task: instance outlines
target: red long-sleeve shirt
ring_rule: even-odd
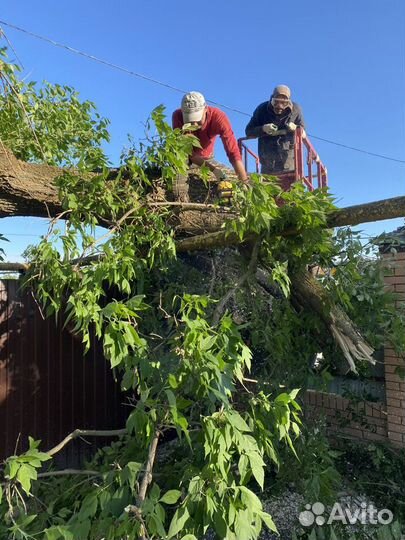
[[[218,108],[207,106],[207,112],[206,119],[203,125],[196,131],[192,132],[199,140],[202,148],[194,148],[193,157],[197,156],[206,159],[213,157],[215,141],[218,135],[220,136],[230,163],[234,165],[235,161],[241,160],[241,156],[236,139],[229,120],[226,114]],[[184,123],[181,109],[177,109],[173,114],[172,119],[172,125],[173,129],[182,127]]]

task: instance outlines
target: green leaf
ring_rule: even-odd
[[[263,489],[264,485],[264,468],[265,464],[263,460],[259,454],[252,452],[248,456],[251,468],[252,469],[252,473],[260,487]]]
[[[262,504],[260,500],[255,493],[244,486],[240,486],[239,489],[242,495],[241,496],[242,502],[254,513],[259,513],[262,509]]]
[[[134,488],[138,475],[140,469],[141,469],[142,465],[141,463],[135,462],[128,462],[124,468],[121,474],[123,480],[126,480],[131,488],[132,489]]]
[[[252,526],[250,522],[249,516],[249,512],[246,510],[242,510],[237,513],[234,526],[237,540],[248,540],[252,538]]]
[[[86,519],[87,520],[80,521],[75,523],[72,527],[73,536],[75,540],[85,540],[89,538],[90,528],[91,530],[91,524],[90,520]]]
[[[145,295],[136,295],[126,301],[126,305],[131,309],[135,311],[146,307],[143,302]]]
[[[174,504],[177,502],[181,495],[181,491],[173,489],[168,491],[160,498],[160,502],[162,502],[168,504]]]
[[[51,527],[52,528],[46,529],[45,529],[44,533],[45,531],[46,540],[59,540],[61,536],[61,534],[58,529],[60,528],[56,527]]]
[[[259,514],[261,518],[269,529],[278,534],[278,531],[274,523],[270,514],[269,514],[265,512],[260,512]]]
[[[32,514],[34,515],[29,515],[19,523],[19,527],[22,529],[26,528],[39,516],[36,514]]]
[[[17,474],[18,471],[20,467],[20,463],[19,463],[17,458],[16,457],[12,457],[7,460],[6,465],[6,475],[9,479],[13,479]]]
[[[248,467],[249,461],[248,456],[245,454],[241,454],[239,459],[238,466],[239,473],[241,478],[241,482],[245,482],[246,480],[246,476],[248,471]]]
[[[213,523],[217,537],[222,538],[226,538],[230,535],[227,534],[228,530],[227,524],[224,517],[220,511],[217,511],[214,516]]]
[[[297,389],[293,389],[289,394],[291,399],[294,400],[295,400],[300,390],[299,388]]]
[[[246,432],[250,432],[251,430],[241,415],[235,411],[232,411],[228,413],[228,419],[230,423],[232,426],[240,431]]]
[[[37,479],[37,472],[34,467],[27,464],[23,463],[18,470],[17,479],[20,483],[22,487],[27,494],[30,494],[31,485],[31,481]]]
[[[79,516],[80,520],[85,520],[92,517],[96,514],[98,505],[98,501],[97,492],[93,492],[86,496],[83,501],[80,509]]]
[[[168,539],[170,539],[177,535],[184,527],[186,523],[190,516],[187,506],[181,506],[175,513],[170,524],[168,535]]]

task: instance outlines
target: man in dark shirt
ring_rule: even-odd
[[[301,109],[299,105],[291,101],[291,92],[288,86],[282,85],[278,85],[274,90],[270,100],[259,105],[254,112],[252,117],[246,127],[246,136],[250,138],[254,138],[258,137],[258,152],[261,165],[261,173],[268,174],[282,173],[294,170],[294,132],[298,126],[304,128],[304,121]],[[280,135],[276,134],[280,129],[286,133]]]

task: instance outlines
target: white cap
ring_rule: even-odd
[[[188,93],[183,96],[181,104],[181,108],[183,116],[183,123],[198,122],[202,119],[206,105],[205,99],[203,95],[198,92],[193,91]]]

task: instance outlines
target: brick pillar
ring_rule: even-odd
[[[387,416],[388,440],[396,446],[405,447],[405,379],[399,376],[397,372],[399,368],[405,368],[405,362],[404,358],[398,357],[389,345],[385,347],[384,355]],[[383,257],[387,264],[387,269],[385,279],[386,286],[396,294],[396,305],[405,302],[405,251],[399,251],[396,253],[384,253]]]

